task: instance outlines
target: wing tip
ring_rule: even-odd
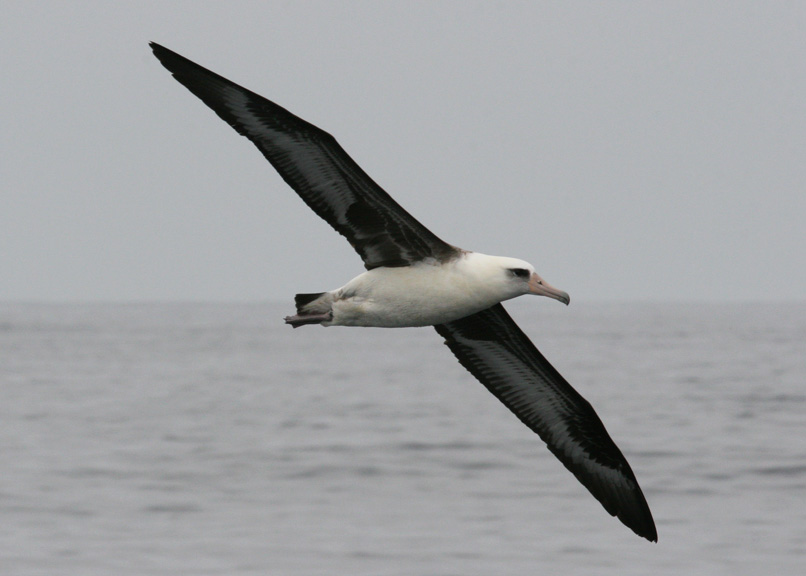
[[[651,542],[658,542],[658,536],[656,526],[651,511],[641,490],[636,481],[631,483],[631,488],[627,494],[623,494],[620,505],[611,510],[604,500],[597,497],[609,513],[619,519],[625,526],[629,528],[637,535],[646,539]]]
[[[644,538],[650,542],[657,543],[658,539],[657,529],[650,513],[647,517],[636,518],[632,516],[627,517],[623,517],[627,515],[618,514],[619,520],[629,528],[637,535]]]
[[[161,45],[151,40],[148,44],[154,54],[158,59],[162,60],[162,57],[169,54],[172,54],[173,52]]]
[[[192,62],[173,51],[153,41],[148,43],[154,55],[166,69],[175,74],[175,69],[178,64],[187,63],[192,63]]]
[[[602,486],[594,482],[589,482],[575,473],[576,477],[611,516],[615,517],[625,526],[631,530],[637,535],[651,542],[658,542],[658,535],[652,513],[640,488],[636,482],[631,482],[628,488],[623,485],[619,488],[614,485],[609,486],[605,490],[601,490]]]

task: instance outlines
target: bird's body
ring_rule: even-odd
[[[511,270],[528,270],[530,279],[533,273],[529,264],[517,259],[491,256],[474,252],[460,252],[457,257],[444,262],[429,259],[404,267],[380,267],[364,272],[337,290],[323,293],[316,299],[306,303],[298,309],[298,318],[305,319],[305,314],[332,318],[318,322],[324,326],[403,327],[418,327],[442,324],[468,316],[506,300],[529,293],[528,282],[514,274]],[[556,291],[560,300],[568,296]],[[294,324],[291,316],[286,322]]]
[[[433,325],[462,365],[545,442],[550,450],[608,511],[641,536],[656,542],[657,534],[649,507],[626,459],[608,434],[593,408],[547,361],[506,312],[500,302],[525,294],[548,296],[568,304],[569,296],[544,282],[531,265],[522,260],[486,255],[458,248],[441,240],[403,209],[354,162],[332,136],[268,100],[204,68],[163,47],[152,43],[154,54],[176,79],[255,145],[308,206],[347,239],[361,257],[367,270],[335,291],[295,295],[297,313],[285,319],[291,325],[410,327]]]

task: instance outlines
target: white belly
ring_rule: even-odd
[[[468,274],[462,260],[444,266],[427,264],[397,268],[377,268],[360,275],[336,292],[332,307],[333,319],[330,325],[388,327],[409,327],[439,324],[455,320],[480,311],[515,295],[501,294],[500,288],[481,281],[473,274]]]

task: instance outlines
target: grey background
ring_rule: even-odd
[[[489,3],[261,2],[216,4],[191,2],[4,2],[0,30],[0,90],[2,154],[0,167],[0,300],[290,300],[292,293],[336,288],[363,269],[349,246],[305,207],[256,151],[171,78],[151,54],[146,43],[152,39],[277,102],[335,135],[348,152],[400,203],[444,239],[467,249],[528,259],[548,281],[579,299],[790,300],[806,296],[803,219],[806,210],[806,3],[734,2],[648,3]]]

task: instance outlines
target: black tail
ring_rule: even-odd
[[[326,293],[324,292],[319,293],[295,294],[295,303],[296,309],[298,314],[302,313],[302,308],[306,305],[315,300]]]

